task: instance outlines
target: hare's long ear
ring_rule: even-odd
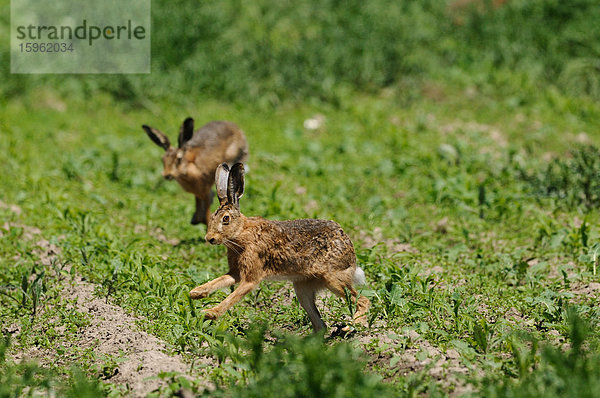
[[[182,148],[185,143],[191,139],[193,135],[194,125],[194,121],[191,117],[187,117],[184,121],[181,126],[178,138],[178,142],[179,148]]]
[[[228,179],[230,171],[228,165],[225,163],[223,163],[217,167],[215,175],[215,181],[217,196],[221,206],[227,202]]]
[[[244,190],[244,173],[245,171],[243,163],[236,163],[231,169],[228,179],[227,194],[228,202],[239,208],[239,198],[243,196]]]
[[[142,125],[142,127],[151,140],[159,146],[166,150],[170,148],[170,142],[168,138],[160,131],[156,129],[146,125]]]

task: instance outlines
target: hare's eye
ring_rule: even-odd
[[[222,220],[222,224],[224,225],[228,225],[230,220],[230,217],[227,215],[225,215]]]

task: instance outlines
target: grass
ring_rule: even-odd
[[[77,274],[97,285],[96,294],[142,318],[138,326],[163,340],[190,363],[190,375],[164,373],[155,375],[168,383],[152,396],[175,396],[182,389],[217,396],[346,395],[351,388],[355,395],[527,397],[584,395],[597,389],[599,328],[600,181],[598,3],[591,0],[513,0],[495,8],[492,2],[440,2],[425,0],[389,4],[383,1],[338,3],[206,2],[194,5],[153,0],[153,74],[146,76],[71,76],[11,75],[0,69],[0,304],[0,329],[7,340],[0,345],[0,397],[19,395],[123,396],[129,387],[109,381],[123,358],[76,347],[82,330],[90,325],[90,314],[80,313],[63,292]],[[356,327],[350,334],[336,333],[324,341],[310,336],[310,324],[287,284],[265,283],[216,322],[204,321],[199,312],[224,298],[226,291],[192,303],[188,290],[226,271],[225,249],[204,244],[205,228],[187,224],[194,207],[192,197],[161,177],[161,151],[147,139],[140,126],[150,124],[174,136],[182,119],[189,115],[201,123],[216,119],[234,120],[246,131],[250,145],[250,170],[242,212],[274,219],[316,217],[337,220],[351,236],[368,281],[362,292],[372,300],[368,328]],[[348,323],[353,309],[348,303],[325,295],[318,302],[331,329]],[[9,1],[0,1],[0,32],[9,34]],[[309,117],[322,122],[314,129],[303,127]],[[35,356],[40,364],[21,363],[22,356]],[[9,51],[0,48],[0,59],[7,66]],[[215,389],[203,391],[207,379]],[[215,366],[202,365],[207,356]]]
[[[72,370],[72,375],[66,379],[60,379],[52,372],[31,363],[22,363],[14,365],[7,365],[6,353],[10,346],[8,341],[4,340],[0,345],[0,383],[0,397],[23,396],[37,396],[41,394],[56,394],[67,397],[97,397],[104,393],[98,382],[89,380],[87,376],[76,369]]]
[[[191,98],[217,98],[225,101],[278,106],[290,100],[302,101],[318,99],[338,103],[355,90],[376,95],[380,89],[402,86],[404,92],[411,92],[417,82],[429,81],[432,76],[442,80],[492,87],[507,94],[507,99],[515,103],[524,100],[523,93],[534,94],[551,84],[575,97],[583,95],[600,98],[600,71],[598,64],[600,28],[596,22],[600,16],[600,7],[595,0],[518,0],[495,2],[486,0],[458,1],[417,0],[393,2],[377,0],[366,3],[357,0],[347,1],[343,8],[335,1],[276,2],[259,0],[250,3],[235,1],[207,1],[197,4],[181,1],[153,0],[152,5],[152,75],[77,76],[8,75],[8,69],[0,69],[0,93],[6,97],[19,96],[23,91],[34,90],[41,85],[51,85],[66,96],[77,97],[83,101],[99,92],[108,92],[116,98],[140,105],[147,105],[148,100],[179,99],[183,94]],[[0,2],[0,32],[8,33],[10,1],[4,0]],[[0,60],[8,64],[9,50],[0,48]],[[417,90],[406,97],[419,96]]]
[[[100,377],[119,358],[100,358],[92,352],[78,352],[63,341],[77,339],[77,331],[90,322],[61,299],[61,289],[74,272],[99,285],[97,294],[150,321],[138,326],[161,338],[191,362],[204,355],[214,358],[219,366],[198,369],[196,374],[211,380],[223,394],[237,395],[241,391],[267,391],[278,383],[304,380],[314,367],[341,368],[317,387],[331,392],[329,383],[364,368],[354,358],[361,350],[368,372],[357,387],[376,392],[389,388],[401,396],[458,394],[470,389],[482,395],[510,396],[548,376],[560,351],[531,341],[546,341],[549,347],[563,347],[571,334],[569,307],[590,326],[582,349],[594,364],[598,339],[598,291],[589,288],[598,282],[598,172],[597,153],[600,109],[594,101],[566,96],[551,88],[524,102],[458,86],[432,81],[421,87],[424,96],[407,107],[397,105],[403,94],[391,91],[378,96],[357,95],[336,105],[285,105],[275,108],[230,105],[222,102],[155,102],[147,108],[134,108],[101,94],[87,102],[68,99],[49,87],[4,103],[0,110],[2,172],[0,176],[0,213],[10,228],[4,228],[0,250],[0,317],[4,334],[13,335],[12,353],[27,352],[33,347],[65,356],[92,378]],[[139,125],[148,123],[174,135],[182,118],[190,115],[200,123],[218,118],[236,121],[247,132],[251,151],[247,190],[241,204],[243,213],[277,219],[312,217],[336,219],[354,240],[360,266],[366,271],[368,284],[362,292],[371,298],[370,329],[359,328],[349,337],[332,337],[325,342],[333,363],[299,362],[296,357],[312,358],[316,343],[292,337],[310,334],[310,323],[296,301],[284,305],[291,295],[289,284],[265,283],[216,322],[204,321],[199,312],[224,298],[225,291],[193,303],[188,298],[189,289],[226,271],[225,249],[203,243],[204,228],[187,224],[194,205],[191,196],[161,178],[160,150],[148,140]],[[344,301],[326,296],[320,300],[328,325],[348,323],[351,310]],[[200,391],[199,386],[176,375],[163,375],[173,388],[159,392],[165,396],[183,386]],[[60,253],[47,265],[37,242],[42,238],[60,247]],[[303,127],[303,121],[318,114],[324,115],[324,123],[314,131]],[[69,365],[50,366],[59,378],[77,377]],[[1,368],[25,374],[8,356]],[[254,325],[268,323],[266,334],[257,339]],[[102,387],[107,395],[124,393],[107,383]],[[251,353],[264,352],[266,362],[253,362]],[[282,369],[296,369],[289,375],[271,372]],[[16,214],[8,205],[18,205],[22,212]],[[427,98],[431,90],[444,95]],[[31,236],[30,226],[41,231]]]

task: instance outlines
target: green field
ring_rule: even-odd
[[[102,338],[88,338],[95,325],[93,312],[82,311],[68,291],[85,282],[96,297],[136,319],[133,329],[159,338],[168,354],[182,359],[186,371],[153,374],[161,383],[151,396],[169,396],[182,391],[211,396],[376,396],[592,397],[600,387],[600,115],[599,28],[591,22],[600,10],[593,2],[515,1],[500,9],[457,11],[424,0],[387,9],[384,2],[345,8],[336,23],[356,33],[355,45],[373,48],[361,58],[352,58],[355,49],[334,39],[310,54],[313,38],[296,34],[327,23],[333,2],[316,14],[289,4],[271,9],[262,1],[239,10],[248,20],[264,16],[264,32],[249,23],[226,29],[237,3],[203,5],[201,15],[221,21],[212,32],[172,31],[183,44],[198,34],[224,46],[234,38],[247,37],[235,55],[248,60],[220,74],[201,63],[194,75],[191,64],[218,49],[202,45],[183,55],[165,46],[153,49],[153,73],[150,77],[27,76],[2,73],[0,115],[0,325],[4,340],[0,347],[0,397],[57,393],[61,396],[124,396],[135,387],[119,382],[118,367],[128,359],[129,352],[101,353]],[[204,243],[205,226],[192,226],[193,197],[161,177],[161,150],[149,140],[140,125],[155,125],[174,139],[183,118],[193,116],[197,126],[216,119],[235,121],[246,133],[251,151],[241,212],[271,219],[320,218],[336,220],[350,236],[368,280],[361,293],[370,298],[369,327],[355,325],[348,334],[339,331],[351,321],[352,306],[326,293],[317,302],[330,331],[315,337],[289,283],[267,281],[217,321],[204,320],[200,312],[225,298],[227,290],[198,301],[189,300],[190,289],[227,271],[226,248]],[[174,24],[186,14],[186,3],[173,10],[158,1],[152,15]],[[364,35],[353,15],[381,20],[377,28]],[[274,50],[271,64],[261,65],[260,43]],[[511,38],[510,22],[519,27],[527,42]],[[355,75],[335,69],[347,60]],[[308,118],[320,121],[314,130],[304,126]],[[166,40],[157,26],[155,46]],[[540,13],[528,26],[519,19]],[[1,32],[8,33],[8,20],[0,19]],[[2,49],[0,59],[6,66],[9,53]],[[297,72],[315,70],[304,81]],[[411,24],[394,30],[400,20]],[[306,51],[292,52],[302,42]]]

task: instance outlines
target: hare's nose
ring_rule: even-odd
[[[173,180],[174,178],[172,175],[168,174],[169,175],[165,175],[164,178],[167,180]]]
[[[207,240],[210,244],[214,244],[216,243],[216,239],[214,237],[210,237],[210,239],[207,235],[205,238],[206,242]]]

